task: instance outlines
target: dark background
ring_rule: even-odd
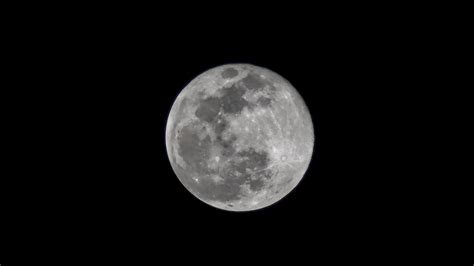
[[[16,220],[12,232],[36,246],[47,237],[58,243],[84,243],[92,250],[133,250],[145,254],[153,254],[164,246],[176,250],[204,250],[210,247],[217,253],[236,250],[254,251],[253,245],[276,254],[309,247],[320,252],[377,249],[378,243],[403,239],[411,232],[424,229],[424,220],[415,219],[431,207],[415,195],[420,187],[401,166],[414,163],[405,159],[403,136],[412,121],[401,121],[416,84],[406,82],[417,74],[418,56],[425,47],[415,40],[424,32],[412,27],[409,32],[382,16],[369,18],[332,14],[311,10],[301,13],[290,11],[291,17],[256,10],[240,17],[197,15],[184,19],[188,14],[167,17],[161,14],[123,13],[112,12],[83,15],[65,13],[53,18],[43,18],[42,23],[25,25],[26,40],[17,42],[22,55],[19,63],[34,73],[18,81],[22,84],[34,84],[31,90],[21,92],[29,107],[25,122],[29,130],[20,132],[26,147],[19,150],[32,162],[20,168],[10,201]],[[206,205],[189,193],[174,174],[167,156],[164,136],[168,114],[177,95],[197,75],[213,67],[230,63],[248,63],[271,69],[285,78],[298,90],[310,110],[315,132],[315,143],[312,161],[302,181],[288,196],[272,206],[256,211],[240,213],[227,212]],[[411,234],[410,239],[416,242],[418,236]]]

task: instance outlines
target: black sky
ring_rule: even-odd
[[[263,239],[270,245],[277,245],[283,238],[288,245],[303,245],[303,240],[330,249],[343,243],[356,246],[360,238],[368,237],[374,242],[403,233],[408,217],[418,213],[418,205],[412,206],[403,197],[412,198],[415,191],[409,178],[396,165],[404,163],[398,151],[400,127],[391,124],[403,110],[398,100],[410,94],[410,90],[403,81],[414,72],[406,69],[407,50],[418,48],[399,36],[393,24],[350,19],[342,20],[332,16],[318,16],[319,11],[312,15],[305,13],[289,22],[281,16],[264,16],[258,22],[251,15],[229,25],[224,15],[208,25],[209,16],[196,25],[191,19],[181,23],[171,19],[152,16],[110,14],[100,19],[73,20],[65,25],[54,21],[44,26],[32,26],[28,41],[24,43],[24,57],[33,62],[27,66],[38,70],[36,75],[27,78],[42,86],[25,94],[28,101],[36,102],[38,112],[29,112],[31,131],[36,133],[28,139],[35,148],[29,156],[42,159],[32,166],[41,178],[26,178],[17,185],[27,197],[17,197],[19,224],[36,221],[30,233],[41,234],[39,228],[46,227],[67,242],[71,239],[89,239],[110,245],[117,243],[141,243],[148,248],[157,249],[161,242],[179,249],[183,244],[223,246],[238,246],[248,242],[255,243]],[[185,189],[173,172],[167,156],[164,136],[168,114],[177,95],[197,75],[213,67],[229,63],[248,63],[271,69],[285,78],[298,90],[309,108],[315,131],[315,144],[313,158],[306,174],[295,190],[275,205],[254,212],[234,213],[215,209],[198,200]]]

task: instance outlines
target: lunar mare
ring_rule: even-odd
[[[166,144],[168,155],[173,169],[182,184],[195,196],[202,201],[214,207],[231,211],[247,211],[259,209],[273,204],[281,199],[294,189],[306,172],[312,156],[314,141],[313,126],[309,112],[301,96],[289,82],[271,70],[248,64],[229,64],[210,69],[201,74],[189,83],[179,94],[172,107],[168,118],[166,132]]]

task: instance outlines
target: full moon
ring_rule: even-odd
[[[248,211],[260,209],[278,202],[297,186],[308,168],[313,151],[314,139],[313,125],[308,109],[301,96],[288,81],[276,73],[268,69],[248,64],[229,64],[210,69],[199,75],[186,86],[177,97],[172,107],[168,118],[166,130],[166,144],[168,156],[174,171],[180,181],[195,197],[211,206],[228,211]]]

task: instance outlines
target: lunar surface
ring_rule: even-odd
[[[307,169],[313,152],[314,136],[313,126],[309,112],[301,96],[289,82],[271,70],[248,64],[231,64],[217,67],[200,74],[185,87],[178,96],[173,105],[168,118],[166,132],[166,143],[168,155],[173,169],[179,179],[186,189],[203,202],[217,208],[232,211],[247,211],[260,209],[276,203],[297,186]]]

